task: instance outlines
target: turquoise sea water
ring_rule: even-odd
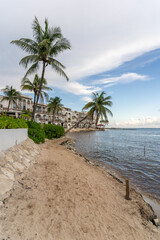
[[[78,152],[86,156],[87,158],[96,160],[104,163],[116,170],[124,176],[130,179],[132,183],[144,192],[148,193],[157,198],[160,199],[160,129],[135,129],[133,130],[111,130],[90,132],[72,133],[71,136],[76,139],[76,147]]]

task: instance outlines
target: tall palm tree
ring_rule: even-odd
[[[93,116],[96,115],[96,126],[100,118],[104,123],[104,121],[108,123],[109,122],[108,120],[107,113],[112,116],[113,116],[112,112],[106,106],[112,107],[112,102],[109,100],[111,100],[111,96],[104,97],[105,93],[104,90],[101,94],[97,93],[93,93],[93,101],[90,102],[85,105],[82,110],[89,110],[85,117],[83,118],[66,131],[65,133],[69,132],[72,128],[76,127],[77,125],[83,121],[88,118],[92,118],[93,120]]]
[[[17,106],[17,104],[16,100],[19,99],[20,101],[21,97],[20,92],[19,92],[11,86],[9,87],[8,85],[3,89],[0,90],[4,93],[5,97],[4,95],[1,101],[1,102],[5,100],[9,101],[8,102],[8,105],[7,112],[9,112],[10,105],[11,103],[15,103]]]
[[[39,23],[38,19],[35,16],[32,26],[34,40],[26,38],[22,38],[18,40],[14,40],[10,43],[15,44],[23,50],[30,54],[29,55],[21,59],[20,63],[18,63],[26,68],[27,68],[29,64],[31,64],[24,77],[25,78],[30,74],[34,73],[35,72],[39,69],[40,63],[42,63],[42,70],[40,87],[39,92],[36,99],[34,109],[33,108],[32,121],[34,118],[34,116],[40,93],[42,89],[43,81],[45,73],[46,68],[49,64],[58,74],[64,76],[68,81],[69,79],[64,71],[65,67],[64,65],[55,59],[56,56],[63,51],[71,48],[69,41],[65,38],[63,36],[59,27],[53,28],[49,28],[47,19],[45,19],[45,27],[43,30]]]
[[[52,112],[53,116],[52,121],[53,124],[55,119],[55,114],[57,114],[62,108],[63,104],[61,104],[61,100],[63,100],[58,97],[54,97],[56,98],[50,98],[49,103],[47,107],[47,109],[48,113]]]
[[[28,78],[26,78],[22,80],[21,89],[24,90],[30,91],[34,92],[34,101],[33,108],[34,108],[36,100],[38,93],[40,96],[40,100],[43,104],[44,100],[44,96],[47,102],[48,101],[49,95],[45,92],[45,90],[50,91],[51,91],[53,90],[49,87],[47,87],[47,82],[45,78],[44,77],[42,86],[41,91],[39,90],[40,88],[41,79],[36,73],[33,81],[32,83]]]

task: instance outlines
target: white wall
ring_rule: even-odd
[[[28,129],[26,128],[24,129],[0,129],[0,151],[5,150],[9,148],[14,146],[14,145],[18,144],[23,141],[27,139],[28,135]]]

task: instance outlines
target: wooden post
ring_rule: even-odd
[[[144,147],[144,157],[145,155],[145,145]]]
[[[126,197],[125,195],[126,200],[130,200],[129,193],[130,193],[129,186],[129,180],[126,180]]]

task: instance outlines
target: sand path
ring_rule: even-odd
[[[42,150],[41,155],[37,162],[28,169],[16,185],[15,189],[10,197],[6,199],[4,207],[1,209],[0,222],[0,240],[86,240],[160,240],[160,235],[159,230],[148,221],[142,217],[141,213],[147,212],[151,211],[149,207],[143,203],[142,199],[133,191],[132,196],[133,200],[129,201],[124,199],[124,186],[115,180],[108,174],[102,170],[85,162],[83,158],[81,158],[57,143],[63,140],[48,141],[42,145]]]

